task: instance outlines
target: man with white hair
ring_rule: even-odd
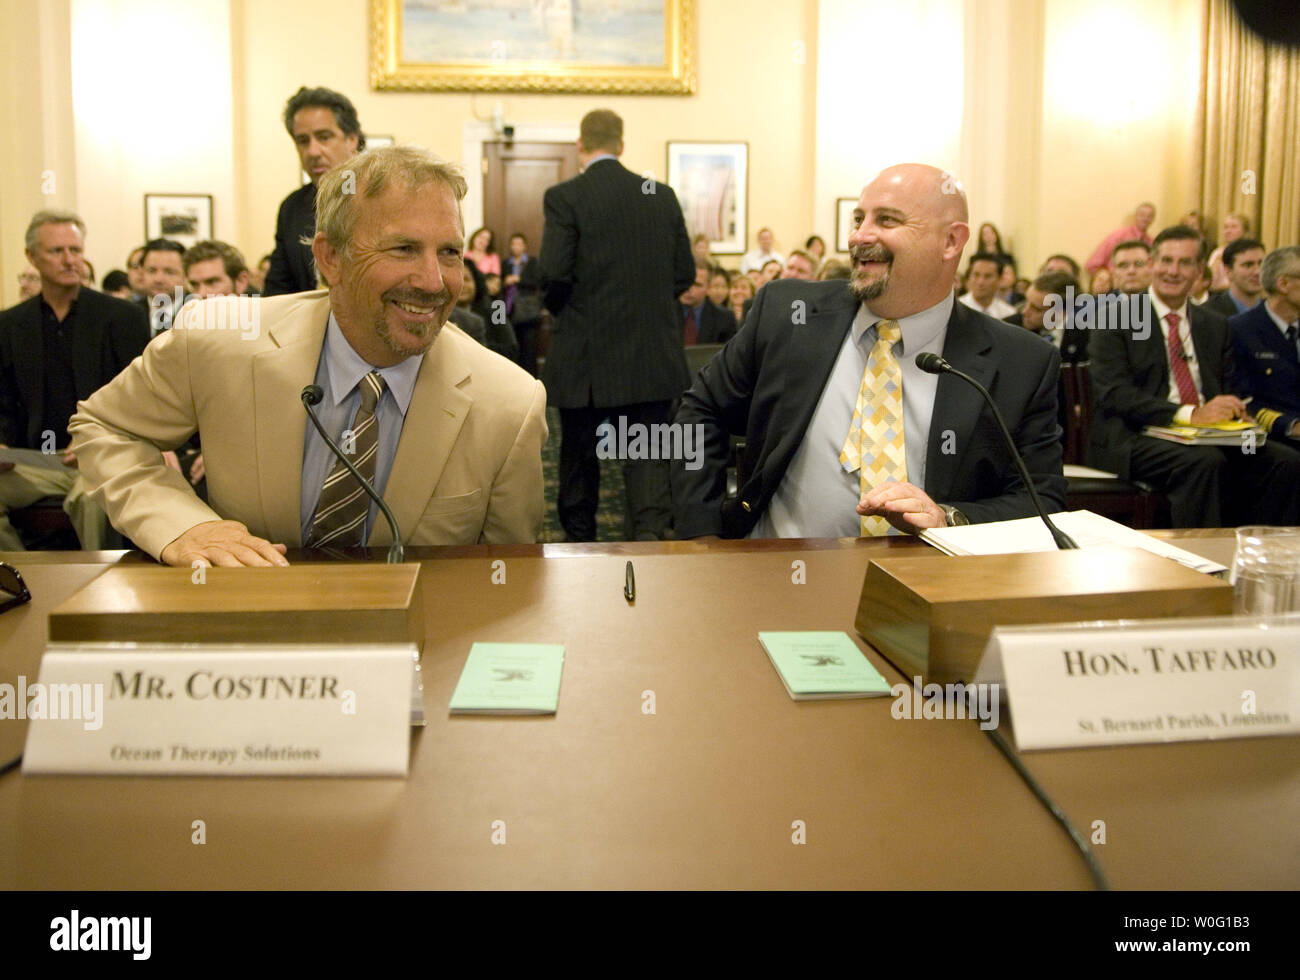
[[[110,545],[106,515],[88,498],[75,454],[69,451],[69,422],[78,402],[114,377],[143,350],[149,338],[146,315],[140,307],[83,286],[85,224],[75,212],[57,210],[41,210],[32,217],[26,232],[26,256],[39,275],[38,293],[0,314],[0,445],[43,452],[63,465],[38,466],[0,462],[0,550],[21,550],[23,545],[7,514],[50,496],[60,496],[84,550],[97,550]]]
[[[887,168],[865,187],[853,216],[851,281],[806,282],[779,280],[765,285],[739,334],[700,373],[683,400],[676,422],[702,426],[704,464],[693,470],[675,462],[673,472],[679,537],[836,537],[919,532],[923,528],[1033,516],[1034,506],[986,404],[967,383],[950,375],[927,374],[914,363],[920,353],[938,354],[988,388],[1015,438],[1038,492],[1049,509],[1062,509],[1065,494],[1056,398],[1060,353],[1026,331],[994,319],[953,300],[954,275],[970,233],[965,195],[951,176],[932,166],[909,164]],[[724,502],[729,435],[743,435],[753,465],[734,502]]]
[[[173,329],[158,338],[126,372],[82,404],[70,427],[88,486],[121,531],[167,564],[284,565],[286,546],[337,547],[391,544],[389,527],[308,420],[299,401],[305,386],[320,386],[320,421],[390,504],[406,544],[461,544],[535,541],[541,528],[543,497],[540,451],[546,437],[544,388],[521,369],[444,324],[457,300],[465,270],[461,203],[467,186],[458,169],[415,147],[390,147],[363,153],[318,181],[313,256],[328,289],[264,299],[223,297],[187,304]],[[209,501],[205,505],[163,460],[161,449],[179,446],[198,429],[202,434]]]

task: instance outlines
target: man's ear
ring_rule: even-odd
[[[236,278],[233,284],[234,288],[235,295],[243,295],[246,291],[248,287],[248,273],[246,271],[240,273]]]
[[[948,260],[954,257],[959,258],[970,238],[970,226],[963,222],[953,222],[949,226],[944,248],[943,257]]]
[[[327,240],[324,233],[317,231],[312,243],[312,252],[316,267],[321,277],[327,285],[338,281],[338,273],[340,266],[340,258],[339,253]]]

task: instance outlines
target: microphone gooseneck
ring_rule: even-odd
[[[1038,514],[1049,530],[1059,550],[1077,549],[1078,545],[1066,534],[1054,525],[1045,510],[1019,451],[1014,443],[998,408],[985,387],[973,378],[955,368],[940,355],[929,352],[923,352],[915,357],[917,367],[929,374],[951,374],[963,380],[972,386],[980,393],[991,410]]]
[[[400,532],[394,516],[382,497],[347,457],[325,430],[312,408],[323,400],[323,391],[320,386],[312,384],[305,387],[300,396],[305,410],[316,429],[336,457],[340,460],[366,493],[374,500],[389,524],[393,540],[386,558],[387,563],[402,563],[404,559],[404,549]]]

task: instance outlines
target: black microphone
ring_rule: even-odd
[[[978,390],[990,408],[1038,513],[1048,528],[1058,548],[1062,550],[1078,549],[1078,545],[1066,534],[1054,525],[1046,513],[1023,459],[1016,446],[995,403],[984,386],[968,375],[956,369],[940,355],[924,351],[916,356],[915,363],[921,370],[931,374],[951,374],[962,379]]]
[[[303,389],[300,396],[306,412],[319,433],[331,450],[358,482],[365,491],[376,503],[389,524],[393,540],[387,554],[387,563],[402,563],[404,559],[404,549],[400,532],[394,516],[382,497],[347,457],[335,442],[326,432],[313,410],[313,406],[318,405],[323,399],[323,390],[319,385],[311,384]]]

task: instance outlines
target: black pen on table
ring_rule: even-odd
[[[634,602],[636,597],[636,592],[634,571],[632,562],[628,560],[625,567],[625,582],[623,592],[624,598],[630,603]]]

